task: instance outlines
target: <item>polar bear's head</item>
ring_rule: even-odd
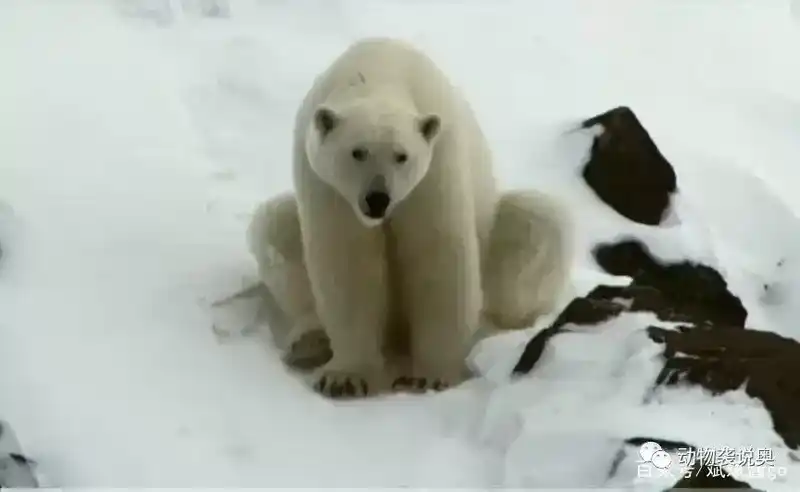
[[[312,170],[325,182],[331,186],[350,203],[361,222],[370,227],[381,224],[424,178],[430,166],[436,141],[441,131],[441,118],[435,114],[418,114],[402,106],[362,100],[336,107],[325,105],[315,108],[306,140],[306,151]]]

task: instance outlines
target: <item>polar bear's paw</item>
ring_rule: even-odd
[[[301,332],[288,344],[288,348],[284,356],[284,362],[292,368],[304,371],[311,370],[324,365],[331,359],[332,355],[329,338],[323,329],[319,328]]]
[[[407,376],[401,376],[394,380],[392,387],[393,391],[398,391],[416,393],[425,393],[429,391],[442,391],[448,389],[456,382],[441,378],[434,378]]]
[[[315,391],[329,398],[336,399],[363,398],[371,394],[368,378],[357,373],[337,370],[323,369],[319,373],[313,386]]]

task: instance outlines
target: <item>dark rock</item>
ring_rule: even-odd
[[[512,370],[512,376],[517,376],[526,374],[532,370],[540,358],[548,341],[560,331],[560,327],[553,325],[536,334],[526,345],[520,358],[515,366]]]
[[[642,306],[633,311],[652,310],[663,320],[678,321],[710,322],[744,327],[747,317],[747,312],[740,299],[731,293],[724,278],[714,269],[705,265],[688,261],[669,264],[662,264],[656,260],[645,245],[636,240],[627,240],[618,243],[598,245],[593,252],[596,261],[606,272],[616,275],[625,275],[633,277],[632,287],[649,287],[658,291],[659,299],[655,300],[643,292],[638,296],[634,296]],[[660,297],[666,297],[669,302],[665,302]]]
[[[729,291],[725,277],[709,266],[690,261],[668,262],[658,260],[640,240],[628,240],[596,246],[593,252],[597,264],[609,274],[632,277],[627,286],[600,285],[584,296],[573,300],[552,324],[530,340],[512,372],[512,378],[532,372],[551,339],[570,325],[595,325],[626,313],[651,311],[659,320],[677,323],[676,329],[643,326],[652,340],[664,345],[664,367],[654,382],[654,387],[682,383],[699,385],[716,394],[744,387],[749,395],[761,400],[771,416],[775,430],[792,450],[800,448],[800,353],[800,342],[773,333],[746,329],[748,312],[739,298]],[[604,202],[629,219],[645,225],[659,225],[677,188],[677,179],[671,165],[664,158],[630,109],[620,107],[585,121],[584,128],[601,124],[604,130],[594,141],[583,175],[587,183]],[[751,488],[748,484],[721,473],[706,473],[702,470],[714,470],[714,464],[697,463],[694,475],[677,482],[673,488]],[[692,447],[684,444],[651,439],[666,449]],[[625,441],[632,445],[645,437],[636,437]],[[664,435],[675,435],[676,429],[665,429]]]
[[[610,300],[602,298],[593,298],[591,292],[587,297],[574,299],[562,312],[552,325],[537,333],[527,344],[519,360],[512,371],[512,375],[520,375],[528,373],[539,360],[548,341],[560,331],[563,325],[570,323],[582,325],[599,323],[612,318],[622,312],[624,307]]]
[[[760,399],[771,416],[775,430],[791,449],[800,448],[800,381],[797,377],[800,372],[800,342],[773,333],[761,331],[720,329],[712,325],[681,329],[677,331],[651,327],[647,331],[654,341],[665,344],[664,354],[666,362],[656,381],[657,385],[673,385],[683,382],[701,385],[714,394],[737,389],[743,386],[748,395]]]
[[[589,160],[583,170],[584,180],[600,199],[629,220],[646,225],[659,225],[669,207],[671,196],[677,189],[677,178],[671,165],[664,157],[630,108],[619,107],[582,122],[582,127],[587,128],[600,124],[605,130],[594,139]]]
[[[548,340],[559,332],[564,324],[588,325],[597,324],[612,318],[623,312],[653,312],[660,320],[698,325],[713,323],[730,327],[743,327],[748,313],[740,300],[728,291],[726,282],[719,273],[707,266],[685,262],[660,265],[640,242],[626,241],[617,244],[600,246],[595,251],[595,256],[600,266],[610,273],[634,276],[632,283],[624,287],[600,285],[584,297],[575,299],[568,305],[551,326],[538,333],[527,345],[511,374],[520,375],[529,372],[539,360]]]
[[[535,336],[528,344],[512,372],[512,376],[524,375],[534,369],[549,340],[563,330],[566,324],[591,325],[611,319],[625,312],[653,312],[660,320],[680,323],[676,329],[648,327],[648,334],[655,342],[664,344],[664,366],[654,383],[655,387],[683,383],[700,385],[715,394],[744,387],[749,395],[761,400],[770,414],[776,431],[790,448],[800,449],[800,360],[800,342],[773,333],[746,329],[747,312],[739,299],[729,291],[723,277],[710,267],[685,261],[671,264],[661,264],[654,259],[643,245],[634,241],[601,246],[594,252],[599,264],[609,272],[633,276],[632,282],[624,287],[600,285],[583,297],[574,299],[560,315],[553,324]]]
[[[7,488],[36,488],[39,486],[35,469],[37,464],[21,452],[19,443],[15,434],[7,422],[0,421],[0,490]]]
[[[655,271],[660,267],[647,248],[639,241],[630,239],[610,244],[603,244],[596,246],[592,253],[598,265],[611,275],[636,277],[642,273]]]

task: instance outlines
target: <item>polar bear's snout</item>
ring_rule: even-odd
[[[364,212],[369,218],[376,219],[380,219],[384,217],[391,201],[390,195],[383,191],[369,191],[364,198]]]
[[[377,176],[371,180],[360,200],[360,208],[363,214],[370,219],[377,220],[383,219],[386,215],[392,200],[387,187],[385,178],[382,176]]]

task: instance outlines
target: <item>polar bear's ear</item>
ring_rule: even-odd
[[[313,117],[315,127],[323,138],[327,135],[336,127],[340,120],[340,118],[333,109],[324,106],[320,106],[316,110]]]
[[[417,123],[419,130],[425,140],[430,143],[434,141],[440,132],[441,126],[441,120],[439,116],[435,114],[430,114],[418,118]]]

